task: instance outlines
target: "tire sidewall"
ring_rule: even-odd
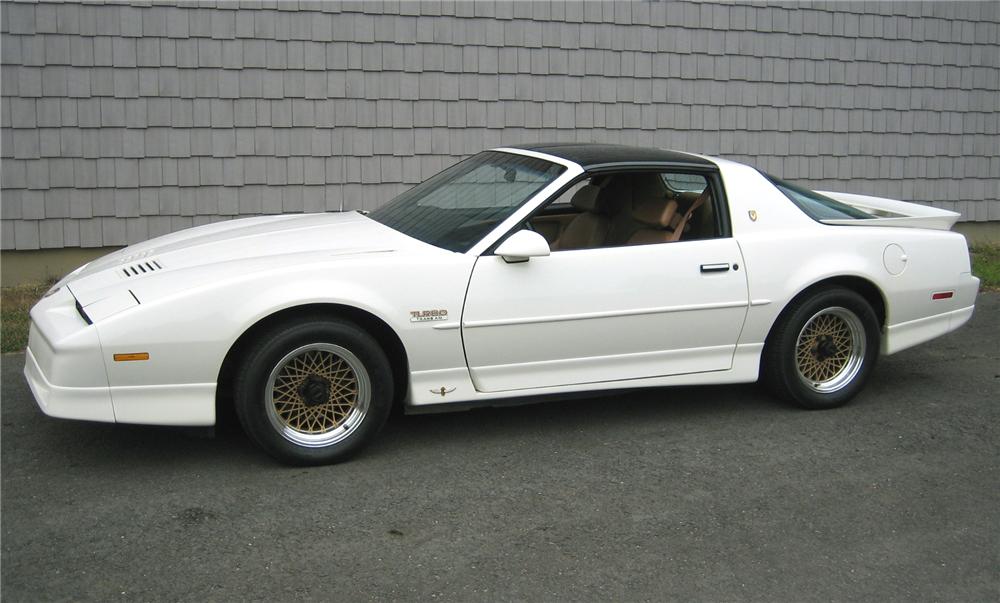
[[[273,329],[261,335],[258,344],[248,351],[235,382],[235,402],[237,414],[244,429],[253,441],[274,457],[289,464],[306,465],[328,464],[347,460],[373,439],[384,424],[392,405],[393,393],[392,373],[387,358],[375,340],[364,331],[350,323],[340,321],[316,319],[298,322]],[[324,447],[312,448],[298,445],[286,439],[274,427],[267,415],[267,405],[271,403],[266,388],[269,376],[280,360],[292,350],[314,343],[331,343],[345,348],[358,358],[368,373],[371,395],[368,410],[358,427],[343,440]]]
[[[879,355],[881,334],[877,317],[868,302],[855,292],[845,289],[828,289],[812,294],[794,307],[784,320],[776,341],[772,342],[778,348],[773,350],[770,359],[775,365],[771,377],[772,383],[778,390],[797,404],[808,409],[825,409],[838,407],[848,402],[861,390],[874,368]],[[853,379],[843,387],[835,392],[823,393],[815,391],[802,382],[798,374],[795,351],[799,334],[808,321],[820,311],[835,307],[845,308],[857,316],[863,328],[865,340],[865,350],[860,369]]]

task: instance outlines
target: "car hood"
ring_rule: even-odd
[[[177,232],[124,248],[94,261],[68,276],[60,285],[67,285],[80,303],[85,307],[144,280],[179,270],[238,262],[242,271],[251,265],[264,268],[283,261],[306,262],[415,249],[440,250],[389,228],[356,212],[286,215],[249,218],[217,223]]]

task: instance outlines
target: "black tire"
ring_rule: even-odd
[[[265,451],[282,462],[298,465],[319,465],[345,461],[372,441],[384,424],[392,405],[394,387],[390,365],[385,353],[370,335],[352,323],[320,317],[312,317],[278,325],[262,333],[248,349],[236,373],[234,384],[234,403],[241,425],[250,438]]]
[[[881,333],[877,317],[867,300],[853,291],[842,288],[828,288],[819,290],[796,301],[785,310],[768,336],[764,351],[762,376],[765,385],[777,396],[807,409],[829,409],[844,405],[860,391],[874,368],[879,355]]]

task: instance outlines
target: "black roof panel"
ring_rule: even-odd
[[[542,143],[515,145],[509,147],[553,155],[577,163],[586,169],[600,165],[655,162],[693,164],[715,166],[712,162],[697,156],[675,151],[612,144],[571,142],[569,143]]]

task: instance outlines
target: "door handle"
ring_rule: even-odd
[[[730,263],[715,263],[713,264],[703,264],[699,267],[702,273],[720,272],[730,271]]]

